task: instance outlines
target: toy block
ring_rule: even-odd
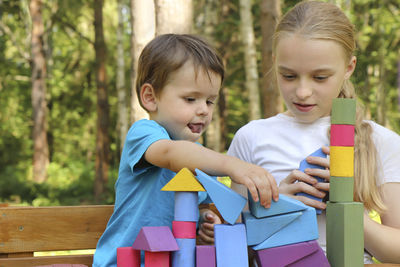
[[[213,202],[224,219],[226,221],[231,224],[235,223],[246,203],[246,199],[242,196],[236,192],[214,179],[200,170],[196,169],[197,178],[206,190]]]
[[[141,262],[140,255],[140,250],[136,250],[131,247],[121,247],[117,248],[117,267],[140,267],[140,260]]]
[[[318,227],[317,223],[316,212],[314,208],[307,206],[306,210],[302,211],[302,215],[297,218],[285,227],[271,236],[261,243],[253,247],[254,250],[258,250],[280,246],[296,243],[308,241],[318,239]]]
[[[354,178],[352,177],[330,177],[330,182],[329,201],[332,202],[352,202],[354,198],[353,196],[354,194]]]
[[[172,267],[178,267],[195,266],[196,244],[196,239],[183,239],[177,238],[176,240],[178,244],[179,248],[179,250],[172,252]]]
[[[156,252],[161,251],[175,251],[179,249],[178,245],[169,227],[167,226],[146,226],[142,227],[134,242],[132,246],[133,249],[140,250]]]
[[[175,238],[196,238],[196,222],[186,221],[173,221],[172,224],[172,232]]]
[[[196,267],[216,267],[216,261],[215,246],[211,245],[199,245],[197,246],[196,247]]]
[[[342,98],[335,98],[337,99],[333,99],[332,105],[331,120],[331,124],[346,124],[353,125],[355,124],[356,116],[356,100],[354,99]]]
[[[261,218],[259,219],[253,216],[250,212],[246,211],[247,212],[242,212],[242,220],[246,227],[247,242],[249,246],[256,245],[261,243],[277,232],[284,228],[289,224],[302,215],[302,212],[296,212],[279,215]]]
[[[248,267],[248,254],[246,238],[246,232],[244,224],[238,224],[230,225],[222,224],[218,224],[214,226],[215,243],[216,253],[216,259],[218,267]]]
[[[333,124],[331,125],[330,136],[330,145],[333,146],[354,146],[354,141],[355,129],[354,125],[337,124]]]
[[[256,260],[259,267],[266,267],[270,266],[279,267],[293,266],[300,267],[309,267],[311,266],[328,267],[330,266],[328,261],[323,251],[316,240],[312,240],[314,241],[310,241],[293,244],[260,250],[256,252]]]
[[[198,182],[192,172],[187,168],[182,168],[161,190],[164,191],[183,191],[192,192],[205,191],[205,190],[202,185]]]
[[[358,202],[338,203],[334,203],[328,202],[326,211],[327,221],[326,227],[327,255],[329,261],[332,267],[342,266],[343,267],[359,267],[364,266],[363,260],[364,256],[364,236],[363,217],[364,209],[363,204]]]
[[[325,169],[325,168],[319,165],[311,164],[306,161],[306,159],[303,159],[300,163],[299,170],[303,172],[304,172],[306,168]],[[327,158],[327,156],[322,150],[321,148],[308,155],[310,156]],[[298,195],[307,196],[307,197],[320,201],[322,201],[322,199],[306,193],[302,192],[295,194]],[[324,179],[320,178],[321,177],[313,176],[320,182],[325,182]],[[317,214],[321,214],[322,210],[318,209],[316,209]]]
[[[354,147],[332,146],[330,148],[330,174],[331,176],[340,177],[353,177],[354,175]]]
[[[176,191],[175,194],[174,220],[179,221],[188,221],[197,222],[199,218],[198,201],[198,196],[197,192],[180,192]]]
[[[145,254],[145,261],[144,259],[145,265],[143,266],[148,267],[169,267],[171,266],[170,261],[170,252],[165,251],[161,252],[156,252],[146,251]]]
[[[297,200],[282,194],[279,194],[279,199],[277,202],[273,201],[271,203],[271,207],[267,209],[266,207],[261,206],[260,202],[254,202],[254,201],[249,193],[249,207],[252,215],[258,218],[260,218],[277,215],[277,214],[281,214],[306,210],[307,206],[301,202]]]

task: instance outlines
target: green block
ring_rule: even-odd
[[[363,215],[364,209],[362,203],[358,202],[336,203],[328,202],[326,211],[327,221],[326,227],[327,249],[327,257],[331,267],[364,267],[364,244]]]
[[[331,124],[342,124],[353,125],[355,124],[356,114],[356,100],[354,99],[342,98],[337,98],[333,99],[332,107],[331,120]]]
[[[337,177],[331,176],[330,179],[329,200],[331,202],[353,202],[354,184],[354,178],[352,177]]]

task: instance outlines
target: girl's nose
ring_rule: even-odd
[[[310,84],[305,81],[300,81],[296,90],[296,96],[300,99],[305,99],[311,96],[313,93],[312,86],[311,88]]]

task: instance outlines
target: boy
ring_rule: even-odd
[[[186,167],[193,171],[197,168],[211,175],[229,175],[233,181],[245,185],[250,191],[254,199],[258,202],[258,193],[263,206],[270,206],[271,196],[277,201],[278,191],[274,178],[262,168],[223,154],[215,152],[195,143],[211,122],[213,109],[224,77],[224,69],[221,59],[209,45],[198,37],[187,35],[166,34],[157,37],[145,47],[139,59],[136,89],[141,106],[150,114],[150,120],[141,120],[134,123],[127,135],[121,158],[119,176],[116,185],[116,196],[114,212],[97,246],[93,266],[116,266],[116,252],[118,247],[131,246],[142,226],[171,226],[174,214],[174,192],[159,191],[181,168]],[[212,225],[221,221],[208,210],[206,216],[202,214],[209,226],[208,230],[203,228],[202,236],[213,236]]]

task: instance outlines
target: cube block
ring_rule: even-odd
[[[330,177],[330,182],[329,201],[332,202],[352,202],[354,198],[354,178],[352,177],[332,177],[334,176]]]
[[[199,245],[197,246],[196,247],[196,267],[216,267],[216,257],[215,246],[211,245]]]
[[[333,146],[354,146],[354,140],[355,130],[354,125],[336,124],[332,124],[331,126],[330,139],[330,145]]]
[[[131,247],[121,247],[117,248],[117,267],[140,267],[140,260],[141,262],[140,255],[140,250],[136,250]]]
[[[333,99],[332,105],[331,120],[331,124],[346,124],[353,125],[355,124],[356,116],[356,100],[354,99],[342,98],[335,98],[337,99]]]
[[[331,176],[342,177],[353,177],[354,175],[354,147],[331,146],[330,149],[330,172]]]

